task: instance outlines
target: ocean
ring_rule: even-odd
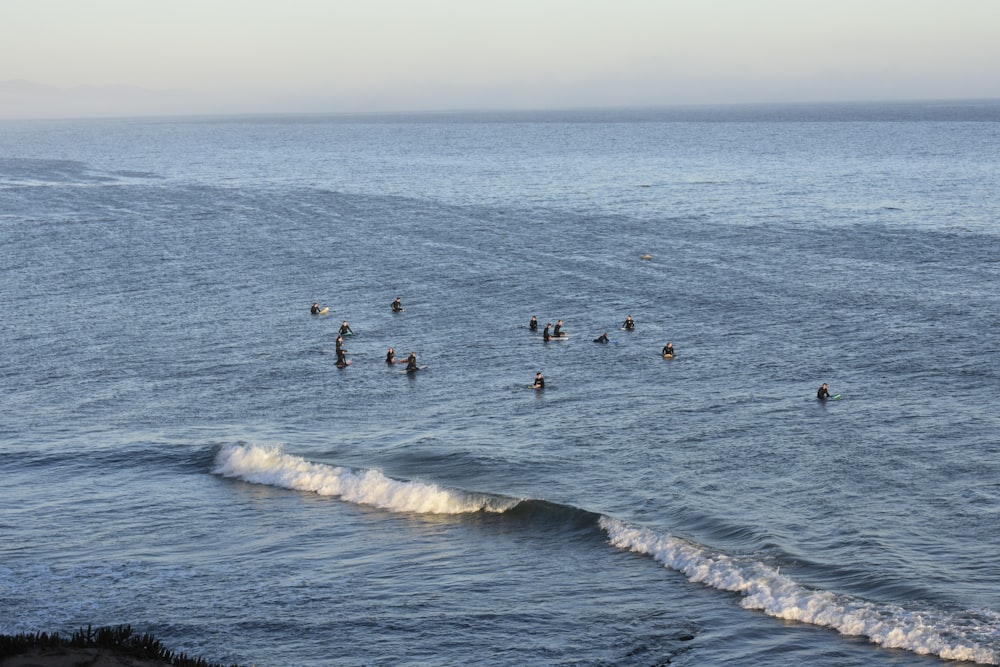
[[[216,662],[273,667],[381,665],[883,665],[1000,664],[1000,417],[991,402],[1000,387],[1000,101],[972,101],[526,112],[204,117],[4,122],[0,124],[0,307],[0,393],[0,634],[127,624],[175,650]],[[533,315],[544,325],[562,320],[567,339],[547,342],[527,325]],[[427,367],[414,374],[384,360],[389,347]],[[343,340],[350,366],[337,368],[336,340],[344,320],[355,333]],[[836,398],[816,400],[823,382]]]

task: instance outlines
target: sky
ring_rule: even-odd
[[[802,102],[1000,98],[1000,0],[0,0],[0,118],[199,113],[354,112],[520,109]]]

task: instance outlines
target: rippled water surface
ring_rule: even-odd
[[[0,271],[3,418],[0,429],[0,633],[125,623],[208,660],[272,666],[387,664],[776,665],[933,665],[955,660],[1000,664],[1000,422],[990,400],[998,391],[1000,296],[1000,106],[973,103],[475,115],[205,118],[0,124]],[[544,324],[563,320],[568,339],[546,343],[526,326],[533,314]],[[389,346],[428,367],[414,375],[383,361]],[[346,319],[355,333],[344,341],[350,367],[335,367],[337,329]],[[839,399],[815,400],[823,381]],[[547,381],[543,392],[528,387],[539,370]],[[659,356],[667,340],[678,350],[672,361]],[[312,302],[331,308],[327,316],[310,316]],[[618,329],[627,314],[637,322],[634,332]]]

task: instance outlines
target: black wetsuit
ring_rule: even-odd
[[[662,351],[662,356],[671,355],[671,357],[674,353],[674,350],[672,346],[665,346]]]
[[[547,326],[546,326],[543,331],[543,339],[544,341],[548,341],[550,339],[551,335],[549,331],[549,327]]]
[[[403,310],[402,304],[401,303],[399,299],[396,299],[393,303],[392,301],[391,307],[394,312],[399,312]]]
[[[417,365],[417,361],[415,356],[411,355],[408,359],[408,363],[406,368],[406,372],[414,372],[419,370],[419,367]]]
[[[544,387],[544,380],[541,376],[537,376],[534,382],[534,388],[539,389],[543,389]]]
[[[609,341],[607,334],[602,334],[602,335],[595,339],[594,340],[595,343],[608,343]]]
[[[558,337],[562,335],[561,332],[561,324],[557,323],[554,328],[552,334],[554,337]]]
[[[318,304],[314,304],[311,308],[311,315],[315,315],[319,314],[320,310]]]
[[[348,325],[342,325],[339,331],[340,335],[344,335],[349,333],[352,334],[354,333]]]
[[[391,365],[395,363],[394,351],[389,351],[386,356],[385,360],[387,364]]]
[[[346,354],[346,350],[341,348],[337,352],[337,366],[343,366],[347,365]]]
[[[826,387],[821,386],[817,393],[817,398],[821,400],[825,399],[830,397],[830,393]]]
[[[634,328],[634,322],[631,318],[627,318],[621,327],[625,330],[633,330]]]
[[[533,316],[529,323],[529,330],[533,331],[537,331],[538,327],[538,323],[536,318],[534,317]]]

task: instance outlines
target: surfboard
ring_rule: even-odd
[[[406,370],[400,371],[401,374],[412,373],[418,371],[427,369],[429,366],[425,365],[423,366],[418,366],[416,370]]]
[[[319,311],[319,314],[322,315],[327,315],[329,312],[329,307],[325,307]]]
[[[665,354],[663,355],[662,355],[664,359],[673,359],[675,355],[671,354]]]
[[[831,400],[837,400],[841,399],[842,394],[837,394],[833,396],[832,395]]]
[[[548,341],[559,341],[568,339],[569,335],[570,334],[564,333],[563,333],[559,336],[550,335]]]
[[[352,364],[352,360],[349,360],[343,363],[338,363],[335,365],[339,368],[344,368]]]

